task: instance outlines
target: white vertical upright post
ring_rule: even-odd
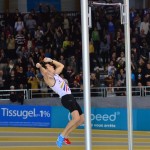
[[[125,50],[126,66],[126,81],[127,97],[127,109],[128,131],[128,150],[132,150],[133,148],[133,127],[132,122],[133,124],[132,119],[132,95],[131,74],[131,55],[130,38],[130,30],[129,13],[129,0],[124,0],[125,12],[125,22],[124,26],[125,32],[124,30],[125,36]]]
[[[81,0],[81,16],[82,34],[82,48],[83,66],[83,78],[84,96],[84,105],[85,123],[85,149],[87,150],[91,150],[91,117],[91,105],[90,88],[90,73],[89,56],[89,38],[88,21],[88,0]]]

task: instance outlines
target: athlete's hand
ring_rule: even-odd
[[[37,68],[40,68],[41,66],[40,62],[39,64],[38,62],[36,65]]]
[[[53,62],[53,60],[51,58],[45,57],[43,61],[46,62]]]

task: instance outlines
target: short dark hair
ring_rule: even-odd
[[[39,63],[41,64],[43,68],[47,69],[46,64],[48,64],[54,67],[55,69],[55,65],[51,62],[43,62]]]

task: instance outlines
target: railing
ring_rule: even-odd
[[[21,93],[22,91],[23,95],[24,100],[25,99],[29,99],[28,96],[28,90],[26,89],[16,89],[12,90],[0,90],[0,100],[10,100],[11,93],[12,94],[16,95],[15,94],[17,95]]]
[[[59,96],[50,89],[45,90],[41,89],[17,89],[15,90],[0,90],[0,100],[10,100],[10,96],[13,92],[14,93],[17,95],[21,92],[23,92],[24,98],[25,99],[40,98],[53,97],[57,97]],[[121,96],[125,96],[127,95],[126,91],[126,87],[101,87],[99,88],[91,88],[91,97],[110,97]],[[132,87],[132,96],[150,96],[150,87],[146,86],[138,87],[134,86],[136,87]],[[72,94],[73,94],[75,98],[82,99],[83,97],[83,90],[79,88],[71,88]]]

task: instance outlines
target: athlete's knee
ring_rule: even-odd
[[[73,117],[75,118],[73,119],[75,123],[79,122],[80,120],[80,116],[75,116],[77,117]]]
[[[85,116],[81,115],[79,120],[78,120],[77,124],[80,125],[84,123],[84,117]]]
[[[80,117],[79,123],[82,124],[84,123],[84,116],[82,114]]]

